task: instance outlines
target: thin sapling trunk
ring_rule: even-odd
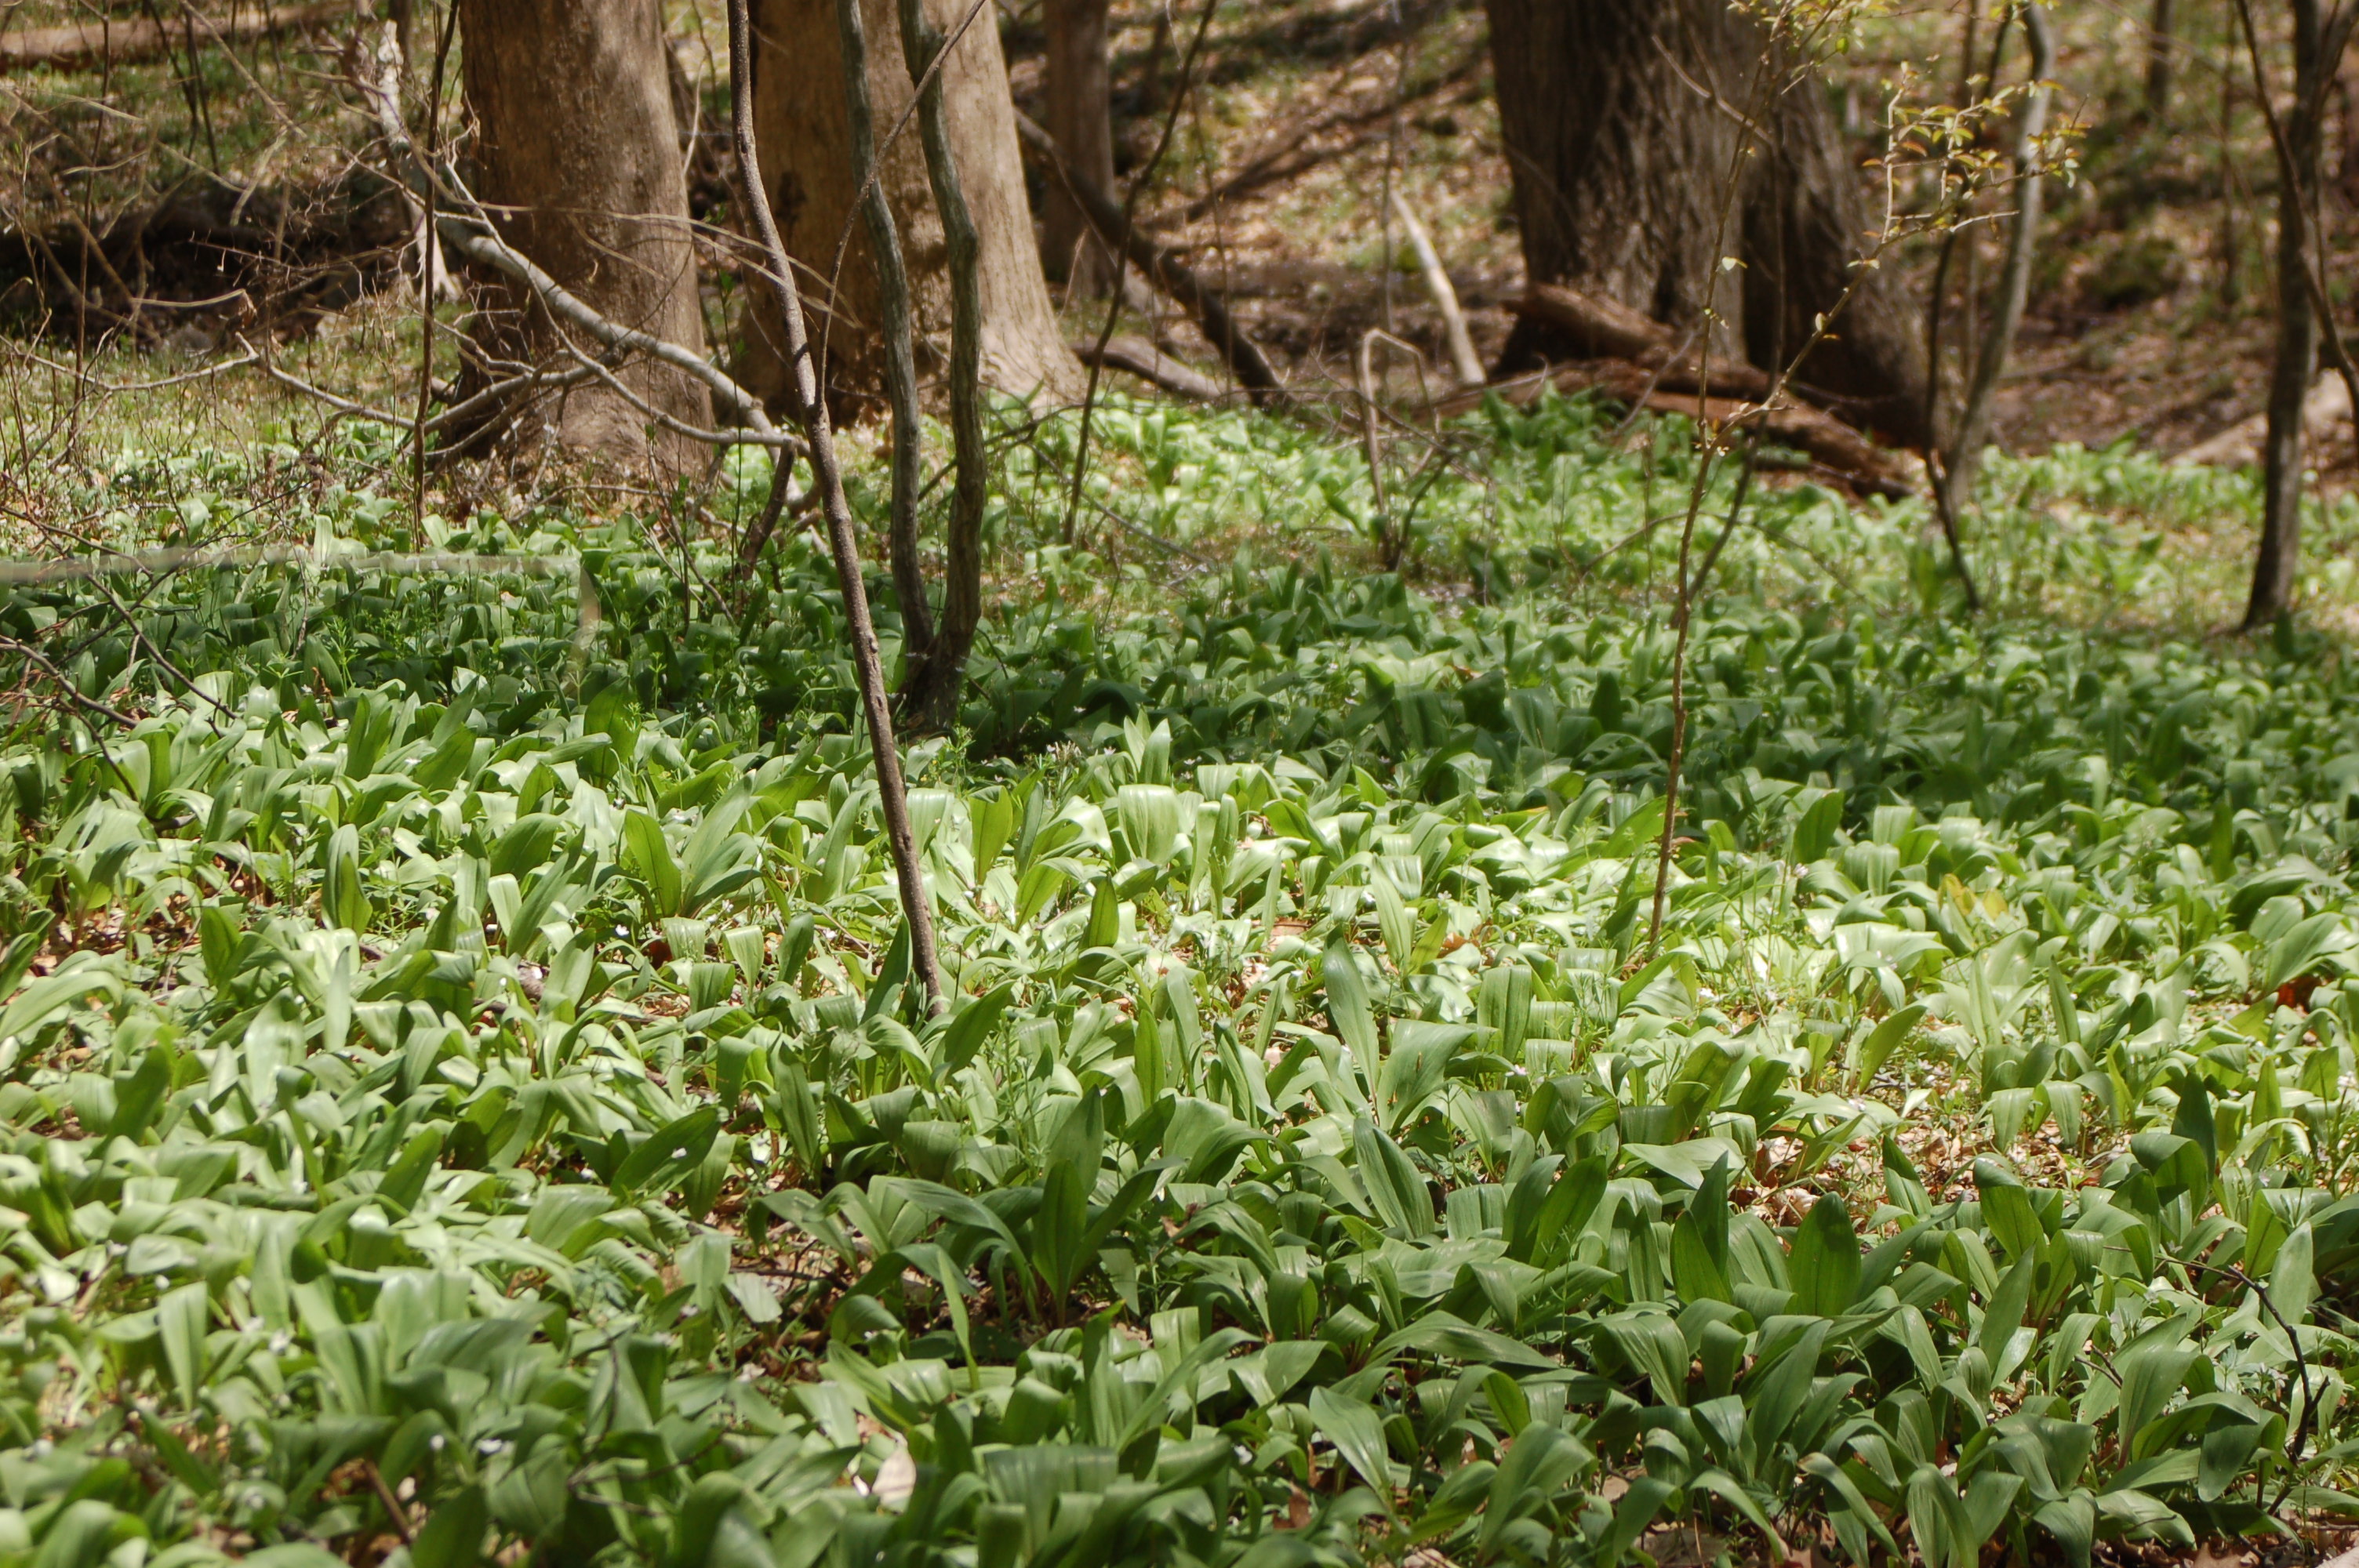
[[[922,481],[922,435],[914,348],[910,284],[888,195],[877,174],[877,152],[868,81],[867,46],[861,0],[837,0],[836,8],[845,81],[846,107],[855,176],[862,183],[861,213],[877,276],[886,383],[892,427],[890,566],[903,624],[904,643],[911,668],[918,668],[929,654],[935,636],[919,551],[918,509]]]
[[[909,815],[880,654],[868,606],[853,523],[789,259],[781,242],[760,169],[754,125],[749,0],[728,0],[734,139],[747,210],[781,313],[788,398],[803,427],[845,608],[848,633],[874,752],[881,806],[911,943],[910,957],[935,1011],[944,1005],[943,985],[930,911]]]
[[[899,0],[900,30],[906,68],[918,92],[919,128],[935,203],[943,225],[952,296],[952,344],[949,369],[954,456],[954,486],[947,536],[944,601],[940,623],[908,676],[904,697],[914,723],[939,731],[955,727],[965,666],[981,617],[982,523],[987,502],[987,457],[982,411],[981,370],[983,308],[980,272],[981,240],[960,177],[944,103],[944,88],[934,61],[951,45],[924,16],[922,0]]]
[[[2013,151],[2017,211],[2012,227],[1995,308],[1956,427],[1943,455],[1935,495],[1970,609],[1979,609],[1979,600],[1962,557],[1957,522],[1972,501],[1975,469],[1989,437],[1996,391],[2027,306],[2041,211],[2043,180],[2038,141],[2045,133],[2051,94],[2048,81],[2054,65],[2054,35],[2043,7],[2034,0],[2024,6],[2022,15],[2031,55],[2031,81]]]

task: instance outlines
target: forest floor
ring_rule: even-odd
[[[588,467],[451,463],[416,484],[407,420],[353,416],[264,380],[195,321],[145,347],[8,339],[0,370],[0,552],[298,546],[301,561],[0,586],[0,637],[21,676],[0,723],[0,1565],[437,1563],[1201,1563],[1256,1568],[1737,1562],[2278,1563],[2348,1543],[2359,1406],[2346,1396],[2359,1318],[2359,501],[2320,507],[2299,620],[2230,637],[2258,511],[2253,476],[2157,457],[2247,412],[2265,306],[2251,206],[2203,206],[2204,154],[2083,105],[2087,152],[1966,542],[1985,609],[1970,616],[1921,501],[1854,501],[1798,472],[1702,471],[1682,419],[1631,419],[1586,397],[1497,404],[1376,458],[1313,416],[1107,395],[1077,488],[1078,412],[994,406],[990,601],[957,734],[904,747],[951,1011],[922,1000],[845,661],[839,579],[806,530],[745,572],[734,547],[776,474],[750,449],[669,491]],[[1341,3],[1223,8],[1157,211],[1224,284],[1309,386],[1386,319],[1432,349],[1428,308],[1367,217],[1387,171],[1436,231],[1492,347],[1518,277],[1476,8]],[[82,77],[5,103],[28,153],[0,194],[114,211],[182,176],[323,179],[353,124],[330,55],[292,46],[213,61],[205,96],[151,69],[103,107]],[[289,337],[276,366],[383,409],[418,397],[420,309],[385,288]],[[1125,5],[1118,67],[1130,157],[1148,140],[1154,14]],[[2067,67],[2105,83],[2136,51],[2076,20]],[[853,503],[882,533],[874,432],[849,442]],[[2203,243],[2234,212],[2242,300],[2224,307]],[[1694,543],[1713,566],[1686,625],[1670,614]],[[1038,64],[1017,5],[1016,86],[1032,103]],[[883,576],[873,589],[888,664],[902,629]],[[2229,172],[2259,185],[2246,114]],[[713,88],[710,30],[681,52]],[[424,546],[469,569],[387,562]]]
[[[1500,140],[1483,10],[1473,0],[1267,0],[1216,8],[1145,209],[1151,225],[1240,302],[1242,319],[1309,386],[1346,384],[1352,349],[1371,327],[1391,329],[1442,364],[1440,329],[1385,200],[1397,188],[1434,236],[1486,359],[1504,341],[1523,280],[1507,163]],[[2249,84],[2223,87],[2244,59],[2211,7],[2190,21],[2176,49],[2178,88],[2164,117],[2144,108],[2147,33],[2125,7],[2090,5],[2060,12],[2059,114],[2079,130],[2073,177],[2051,194],[2040,262],[2016,358],[2002,385],[1995,437],[2018,453],[2130,441],[2165,455],[2187,449],[2257,411],[2269,359],[2274,159]],[[282,37],[206,55],[192,95],[177,60],[33,75],[0,100],[0,128],[20,155],[0,168],[0,212],[41,224],[74,212],[95,226],[147,195],[206,178],[304,188],[335,178],[364,129],[341,82],[341,38]],[[1886,105],[1955,95],[1962,8],[1925,5],[1880,19],[1830,65],[1830,86],[1864,163],[1881,154]],[[1114,58],[1119,176],[1135,177],[1159,138],[1200,10],[1158,0],[1114,0]],[[708,105],[701,200],[726,222],[725,42],[715,0],[672,0],[667,7],[681,66]],[[1952,269],[1942,375],[1953,386],[2003,241],[2002,225],[1969,228]],[[1001,0],[1012,83],[1019,104],[1038,119],[1045,109],[1040,0]],[[2343,149],[2353,138],[2339,99],[2330,127],[2329,278],[2359,276],[2359,224],[2351,221]],[[1193,324],[1169,310],[1125,323],[1216,369]],[[1905,243],[1895,262],[1919,299],[1930,288],[1934,245]],[[33,27],[74,13],[71,5],[29,2],[6,7],[7,27]],[[1103,322],[1094,300],[1062,302],[1075,339]],[[221,341],[201,321],[180,335],[193,344]],[[2336,481],[2351,465],[2341,449],[2323,455]],[[1386,373],[1407,395],[1415,373],[1396,363]]]
[[[1160,233],[1183,238],[1198,265],[1245,298],[1243,317],[1311,380],[1345,384],[1353,346],[1370,327],[1387,327],[1443,364],[1440,328],[1381,198],[1397,186],[1433,234],[1487,361],[1504,341],[1523,276],[1480,5],[1454,0],[1399,5],[1274,0],[1218,13],[1149,209]],[[2076,178],[2052,201],[2041,262],[2016,359],[2001,387],[1996,438],[2021,452],[2070,443],[2098,449],[2126,439],[2168,455],[2207,438],[2259,410],[2268,368],[2273,294],[2267,261],[2275,180],[2265,123],[2247,87],[2230,96],[2224,154],[2220,76],[2229,59],[2218,16],[2207,8],[2180,46],[2179,92],[2165,124],[2143,111],[2147,29],[2117,8],[2071,7],[2060,12],[2060,114],[2082,128]],[[1880,153],[1881,107],[1904,60],[1954,74],[1960,21],[1952,7],[1925,7],[1880,26],[1830,73],[1864,162]],[[1151,0],[1116,0],[1116,80],[1125,177],[1145,160],[1161,128],[1157,114],[1196,12]],[[2004,230],[1973,229],[1953,272],[1951,342],[1969,310],[1964,286],[1995,277]],[[1036,5],[1008,35],[1017,101],[1038,117],[1044,88]],[[2336,178],[2330,276],[2351,277],[2359,239]],[[1899,264],[1919,299],[1930,289],[1934,247],[1922,242],[1903,248]],[[1184,345],[1194,338],[1185,322],[1156,322],[1162,334]],[[2337,178],[2341,126],[2328,159]]]

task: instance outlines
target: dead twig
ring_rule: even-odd
[[[1207,338],[1258,405],[1274,401],[1285,395],[1286,386],[1259,348],[1241,329],[1223,295],[1131,222],[1122,205],[1082,174],[1069,168],[1047,131],[1019,113],[1016,121],[1025,146],[1049,175],[1063,183],[1103,238],[1157,287],[1193,314]]]
[[[101,701],[83,695],[56,665],[36,648],[5,635],[0,635],[0,654],[11,654],[24,660],[28,666],[38,666],[73,705],[88,713],[96,714],[121,727],[128,728],[136,723],[136,719]]]
[[[1390,199],[1394,214],[1400,222],[1419,263],[1424,286],[1441,319],[1453,373],[1461,388],[1479,387],[1488,379],[1473,346],[1454,287],[1426,229],[1397,189]]]

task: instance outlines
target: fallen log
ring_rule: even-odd
[[[396,189],[374,173],[355,168],[313,187],[261,189],[193,178],[93,231],[69,216],[55,229],[0,227],[0,318],[70,341],[82,332],[126,329],[144,338],[162,320],[173,330],[202,317],[208,331],[223,320],[283,336],[300,331],[380,286],[393,272],[397,254],[414,234]]]
[[[1083,341],[1071,344],[1073,352],[1085,363],[1096,362],[1107,368],[1124,371],[1176,395],[1196,401],[1213,401],[1223,395],[1223,386],[1182,362],[1166,354],[1145,340],[1129,334],[1109,338],[1101,355],[1093,343]]]
[[[2302,438],[2310,450],[2332,452],[2332,444],[2349,428],[2353,409],[2349,390],[2338,375],[2323,375],[2306,395],[2301,412]],[[2177,455],[2173,462],[2235,468],[2261,465],[2267,424],[2266,412],[2251,416]]]
[[[1568,393],[1592,389],[1614,401],[1653,411],[1702,418],[1726,428],[1752,429],[1772,444],[1800,450],[1829,473],[1859,492],[1899,499],[1920,493],[1920,489],[1897,454],[1821,409],[1789,400],[1768,406],[1739,396],[1698,394],[1693,387],[1673,388],[1655,368],[1630,360],[1608,359],[1581,362],[1455,395],[1436,404],[1436,412],[1446,418],[1473,410],[1486,395],[1496,395],[1519,406],[1530,405],[1549,385]]]
[[[1694,392],[1701,386],[1713,393],[1755,401],[1770,395],[1772,378],[1749,363],[1723,357],[1706,362],[1690,347],[1683,346],[1670,328],[1622,304],[1556,284],[1530,285],[1524,297],[1508,302],[1510,309],[1560,329],[1591,359],[1633,362],[1657,373],[1660,385],[1669,390]]]
[[[1049,132],[1019,112],[1016,121],[1026,150],[1043,165],[1048,177],[1063,184],[1103,242],[1119,248],[1149,281],[1193,315],[1206,336],[1257,405],[1283,396],[1285,388],[1273,367],[1235,319],[1223,297],[1125,214],[1121,203],[1067,162]]]
[[[0,70],[38,66],[71,67],[108,60],[120,64],[149,59],[182,46],[191,33],[200,39],[227,43],[247,42],[279,33],[350,18],[356,13],[353,0],[330,0],[315,4],[273,6],[225,18],[194,15],[183,24],[149,17],[114,21],[100,19],[0,34]]]

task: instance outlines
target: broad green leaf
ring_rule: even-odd
[[[1327,1388],[1313,1389],[1308,1404],[1316,1430],[1368,1485],[1388,1515],[1394,1512],[1394,1477],[1382,1425],[1375,1411],[1364,1401],[1343,1396]]]
[[[660,824],[648,813],[634,809],[624,816],[624,839],[631,864],[648,887],[651,912],[662,917],[682,914],[682,877]]]
[[[1849,1214],[1840,1199],[1831,1195],[1821,1198],[1796,1229],[1788,1249],[1788,1269],[1795,1297],[1792,1310],[1798,1313],[1834,1318],[1848,1311],[1856,1298],[1861,1273],[1861,1248]]]
[[[1414,1241],[1435,1233],[1432,1200],[1425,1180],[1401,1148],[1372,1123],[1362,1119],[1352,1134],[1361,1178],[1380,1218],[1393,1232]]]

